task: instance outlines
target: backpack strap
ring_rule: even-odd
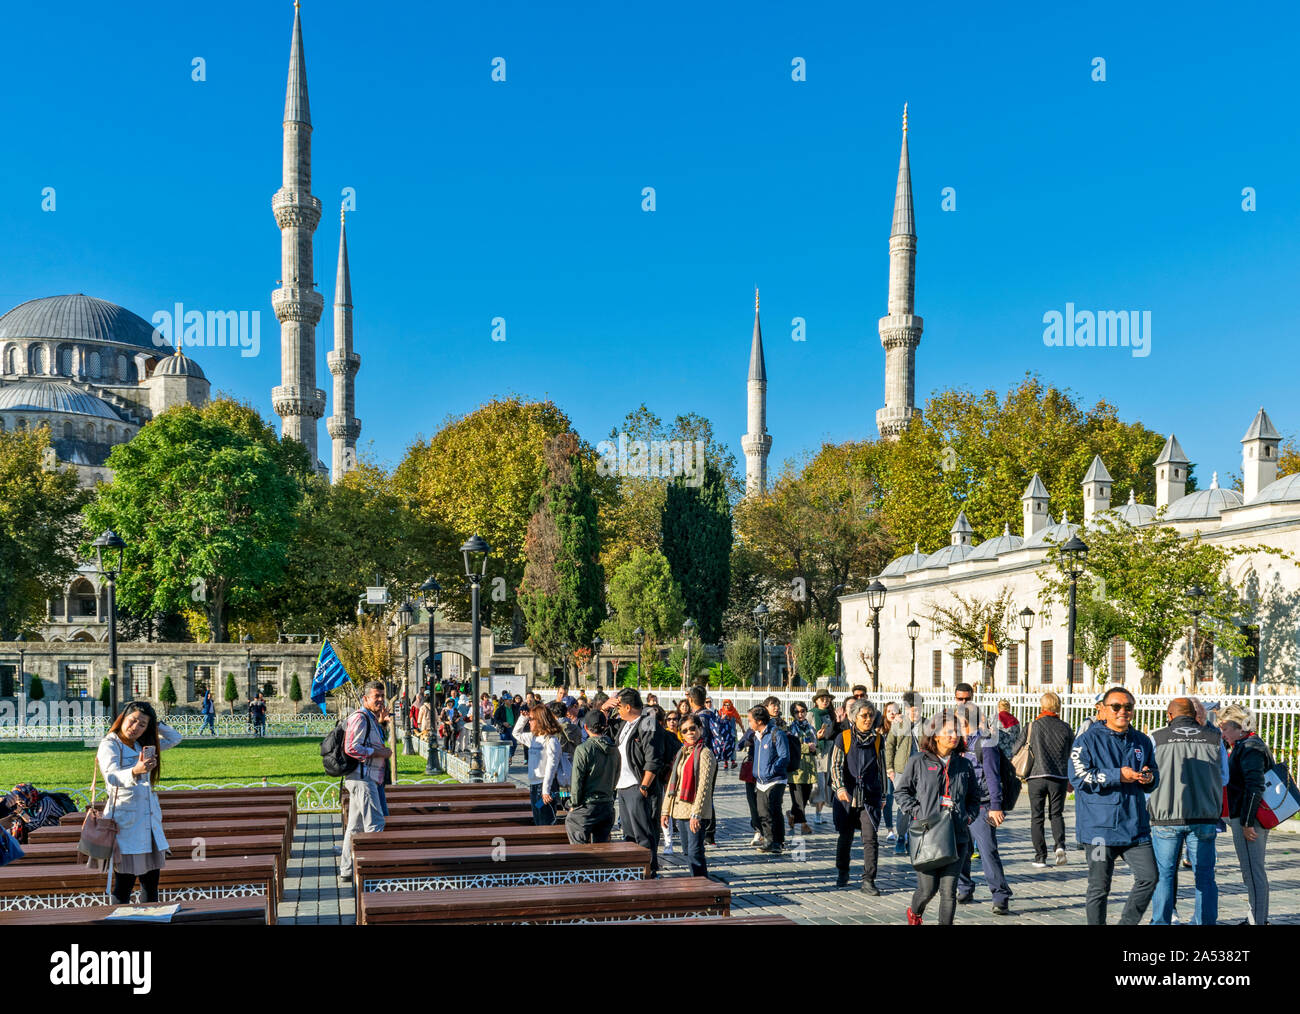
[[[842,730],[842,742],[843,750],[846,755],[849,753],[851,745],[851,738],[852,730],[848,729]]]

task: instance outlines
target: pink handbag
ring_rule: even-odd
[[[87,866],[96,860],[111,861],[115,853],[118,828],[116,820],[101,815],[94,810],[95,789],[98,767],[97,761],[93,768],[90,801],[82,827],[78,847],[78,852],[88,857]],[[115,806],[116,794],[116,787],[114,787],[112,800]]]

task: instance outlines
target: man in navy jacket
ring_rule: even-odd
[[[965,756],[975,769],[981,796],[980,816],[970,825],[972,844],[966,847],[961,871],[959,875],[956,900],[960,904],[972,903],[975,885],[971,875],[972,851],[978,849],[986,880],[992,894],[994,915],[1005,916],[1010,914],[1009,901],[1013,893],[1007,881],[998,848],[997,829],[1004,821],[1000,765],[1001,757],[997,732],[982,725],[980,712],[974,704],[959,704],[956,710],[965,742]]]
[[[756,790],[756,799],[762,837],[759,852],[780,853],[784,842],[784,819],[782,811],[782,800],[786,783],[789,758],[789,748],[786,736],[767,709],[761,705],[749,709],[750,728],[755,734],[752,758],[752,769]]]
[[[1132,726],[1136,698],[1122,686],[1107,690],[1100,709],[1104,720],[1096,722],[1075,739],[1071,755],[1070,780],[1076,799],[1076,833],[1080,846],[1085,849],[1090,869],[1086,903],[1088,925],[1105,925],[1107,903],[1116,858],[1122,855],[1134,874],[1134,884],[1120,919],[1120,925],[1137,925],[1147,908],[1158,881],[1146,798],[1160,781],[1153,741]]]

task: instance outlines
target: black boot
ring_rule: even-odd
[[[841,869],[837,871],[837,878],[836,887],[845,887],[849,882],[849,874],[848,870]]]

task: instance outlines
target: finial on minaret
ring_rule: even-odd
[[[344,225],[346,220],[346,203],[341,204],[340,211],[340,219],[341,225]]]
[[[758,312],[759,310],[759,289],[757,285],[755,287],[755,311]]]
[[[904,105],[902,124],[902,129],[905,136],[908,131],[908,104],[906,101]]]

